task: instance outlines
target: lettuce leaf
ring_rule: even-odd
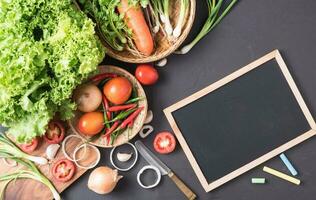
[[[56,112],[60,112],[62,119],[69,119],[72,115],[72,111],[77,108],[70,98],[73,90],[79,84],[92,72],[96,70],[97,65],[103,60],[105,53],[101,43],[95,34],[94,30],[95,24],[81,12],[75,8],[70,0],[52,0],[48,1],[42,0],[0,0],[0,47],[1,51],[0,56],[0,124],[9,128],[8,133],[12,134],[20,142],[27,142],[33,138],[44,134],[48,123],[54,116]]]

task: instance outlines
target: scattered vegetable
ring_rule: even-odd
[[[132,153],[119,153],[121,152],[117,153],[117,159],[121,162],[126,162],[132,157]]]
[[[136,107],[138,105],[134,103],[130,104],[128,104],[116,106],[109,107],[108,110],[108,111],[113,112],[115,112],[123,110],[131,109]]]
[[[150,109],[149,111],[148,109],[146,117],[144,121],[144,124],[148,124],[151,123],[152,119],[153,121],[153,113]]]
[[[51,144],[47,147],[46,151],[46,155],[49,160],[50,160],[54,159],[60,147],[60,145],[58,144]]]
[[[139,134],[141,138],[145,138],[151,133],[155,130],[154,129],[151,125],[144,125],[140,131]]]
[[[98,148],[90,144],[86,143],[85,143],[81,145],[76,147],[76,148],[73,154],[75,164],[79,167],[85,169],[90,169],[95,167],[99,162],[101,158],[100,152]],[[88,147],[93,148],[97,155],[97,157],[94,163],[91,164],[87,166],[82,166],[84,165],[79,164],[79,161],[83,159],[76,159],[77,155],[77,154],[80,150],[80,149],[84,148],[86,149]],[[85,154],[85,153],[86,152],[82,153]],[[85,149],[84,151],[86,151]]]
[[[154,49],[154,44],[153,39],[148,26],[144,17],[143,13],[139,4],[135,4],[133,5],[129,3],[129,0],[121,0],[119,5],[118,6],[118,10],[120,14],[124,16],[125,23],[126,23],[128,28],[130,29],[132,33],[132,37],[138,51],[147,56],[151,55]]]
[[[162,154],[166,154],[170,153],[174,151],[176,145],[176,141],[174,136],[169,132],[162,132],[158,134],[157,134],[154,140],[153,146],[154,144],[154,148],[158,153]]]
[[[0,22],[0,44],[1,48],[0,59],[0,124],[9,128],[8,133],[12,135],[19,143],[26,143],[31,141],[35,137],[44,135],[47,127],[48,122],[52,119],[56,112],[60,112],[61,119],[68,119],[73,116],[73,112],[76,108],[74,103],[69,99],[76,86],[82,82],[90,73],[94,71],[99,63],[103,60],[105,53],[104,49],[101,43],[95,35],[94,24],[85,14],[79,11],[72,5],[72,1],[64,1],[56,0],[44,1],[22,0],[16,0],[12,1],[1,1]]]
[[[93,76],[95,77],[90,78],[91,81],[95,83],[99,81],[103,80],[107,78],[114,78],[118,76],[117,74],[111,73],[102,73],[104,74],[100,74]]]
[[[89,136],[93,136],[99,133],[103,130],[104,126],[104,117],[102,113],[100,112],[88,112],[90,113],[86,113],[81,116],[78,123],[78,129],[81,133]]]
[[[74,91],[73,98],[78,107],[79,110],[83,112],[92,112],[96,110],[101,104],[102,100],[102,94],[98,87],[92,84],[85,84],[80,86]]]
[[[128,79],[124,77],[117,77],[110,80],[104,85],[103,92],[106,97],[111,103],[119,105],[124,103],[130,98],[132,91],[132,85]]]
[[[14,160],[20,164],[24,165],[27,169],[20,169],[19,171],[12,173],[4,174],[0,175],[0,181],[5,181],[4,185],[0,191],[0,197],[1,199],[5,199],[4,194],[7,187],[10,182],[19,179],[32,179],[40,182],[47,186],[51,191],[55,200],[61,200],[61,198],[54,186],[47,177],[44,176],[38,169],[35,164],[30,161],[31,160],[26,160],[22,158],[15,157],[15,155],[13,154],[7,154],[5,153],[6,156],[12,156],[12,158],[10,158]],[[4,153],[0,149],[0,154]]]
[[[156,63],[156,66],[160,67],[164,67],[167,63],[167,58],[165,58],[161,60]]]
[[[54,163],[54,164],[52,168],[52,174],[55,179],[60,182],[66,182],[70,180],[74,175],[76,170],[74,163],[70,161],[67,159],[62,159]]]
[[[219,1],[213,0],[207,0],[209,13],[205,23],[204,25],[197,36],[188,44],[184,46],[181,50],[176,52],[177,53],[181,54],[185,54],[189,52],[197,43],[213,29],[216,25],[220,23],[220,22],[227,14],[238,0],[232,0],[226,8],[222,8],[223,4],[224,4],[224,0],[217,0]],[[223,10],[223,11],[220,15],[221,10]]]
[[[85,157],[86,153],[86,148],[84,149],[84,153],[83,154],[80,158],[76,159],[75,157],[71,158],[66,151],[66,149],[67,141],[71,138],[76,138],[80,140],[82,142],[78,144],[80,145],[84,143],[84,141],[80,136],[76,135],[69,135],[63,140],[62,145],[62,151],[65,157],[69,160],[73,161],[73,162],[82,160]],[[85,146],[83,147],[87,147]]]
[[[20,144],[18,145],[21,149],[23,151],[26,153],[30,153],[34,152],[37,147],[39,142],[38,138],[35,138],[31,140],[31,142],[23,144]]]
[[[118,171],[116,170],[114,170],[108,167],[102,166],[103,167],[99,167],[93,170],[89,177],[88,184],[88,188],[93,191],[99,194],[107,194],[113,191],[117,183],[122,177],[123,176],[118,175]]]
[[[138,81],[142,83],[144,85],[152,85],[156,83],[159,77],[157,70],[151,65],[147,64],[140,64],[142,65],[138,65],[135,72],[135,75]]]
[[[45,159],[46,158],[29,155],[19,149],[6,135],[1,133],[0,136],[0,156],[5,158],[9,158],[24,159],[32,161],[38,164],[43,165],[47,164],[47,160]]]
[[[65,129],[63,125],[60,122],[56,121],[52,121],[48,123],[48,128],[44,136],[44,140],[49,144],[57,144],[61,142],[64,139],[65,135]]]

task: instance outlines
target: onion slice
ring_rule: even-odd
[[[82,139],[80,136],[76,135],[67,135],[69,136],[65,137],[62,143],[62,151],[66,158],[74,162],[82,160],[85,156],[86,152],[86,144],[84,150],[84,154],[82,155],[83,156],[77,159],[75,157],[71,158],[67,153],[65,147],[67,143],[68,140],[73,137],[76,138],[80,139],[82,142],[83,143],[84,143],[83,137]],[[75,147],[75,151],[78,147],[79,145],[81,146],[82,146],[82,144],[80,145],[81,144],[78,145]]]
[[[98,148],[90,144],[86,143],[85,143],[81,145],[76,147],[76,148],[73,154],[74,161],[77,166],[84,169],[90,169],[95,167],[99,162],[101,157],[100,152]],[[77,153],[81,148],[85,148],[85,150],[87,146],[88,146],[95,150],[97,154],[97,158],[95,162],[96,163],[91,164],[87,166],[86,166],[81,165],[77,162],[81,160],[77,159],[76,158]]]

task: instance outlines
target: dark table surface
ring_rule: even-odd
[[[313,115],[316,116],[316,0],[241,0],[238,4],[216,29],[205,38],[187,55],[173,55],[168,57],[168,65],[159,69],[160,79],[156,85],[149,87],[145,87],[149,102],[149,107],[154,113],[154,119],[152,124],[157,132],[171,129],[162,111],[166,107],[214,82],[267,53],[275,49],[280,50],[303,96]],[[199,199],[236,200],[279,200],[283,199],[292,200],[310,200],[316,198],[316,138],[313,138],[286,152],[288,156],[299,172],[298,177],[303,181],[299,187],[262,172],[262,165],[228,183],[212,192],[206,193],[201,186],[179,144],[175,152],[169,155],[157,155],[198,195]],[[146,190],[141,188],[136,182],[136,174],[146,163],[141,157],[136,165],[130,172],[122,173],[124,177],[119,183],[114,192],[108,195],[98,195],[89,190],[86,186],[90,170],[62,194],[63,198],[67,200],[87,199],[132,200],[156,200],[160,199],[171,200],[185,199],[183,195],[169,179],[164,176],[158,187]],[[197,0],[196,20],[190,38],[196,34],[206,16],[206,5],[204,0]],[[275,158],[264,164],[288,173],[286,168],[279,158]],[[107,57],[104,63],[115,64],[134,73],[135,65],[117,62]],[[269,182],[264,185],[254,185],[250,183],[250,178],[259,176],[266,177]],[[102,157],[100,164],[110,166],[108,149],[101,149]],[[151,148],[155,133],[142,140]]]

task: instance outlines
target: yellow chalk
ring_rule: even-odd
[[[263,171],[264,171],[280,178],[288,181],[294,184],[299,185],[300,185],[300,180],[296,178],[290,176],[278,171],[268,167],[264,166]]]

